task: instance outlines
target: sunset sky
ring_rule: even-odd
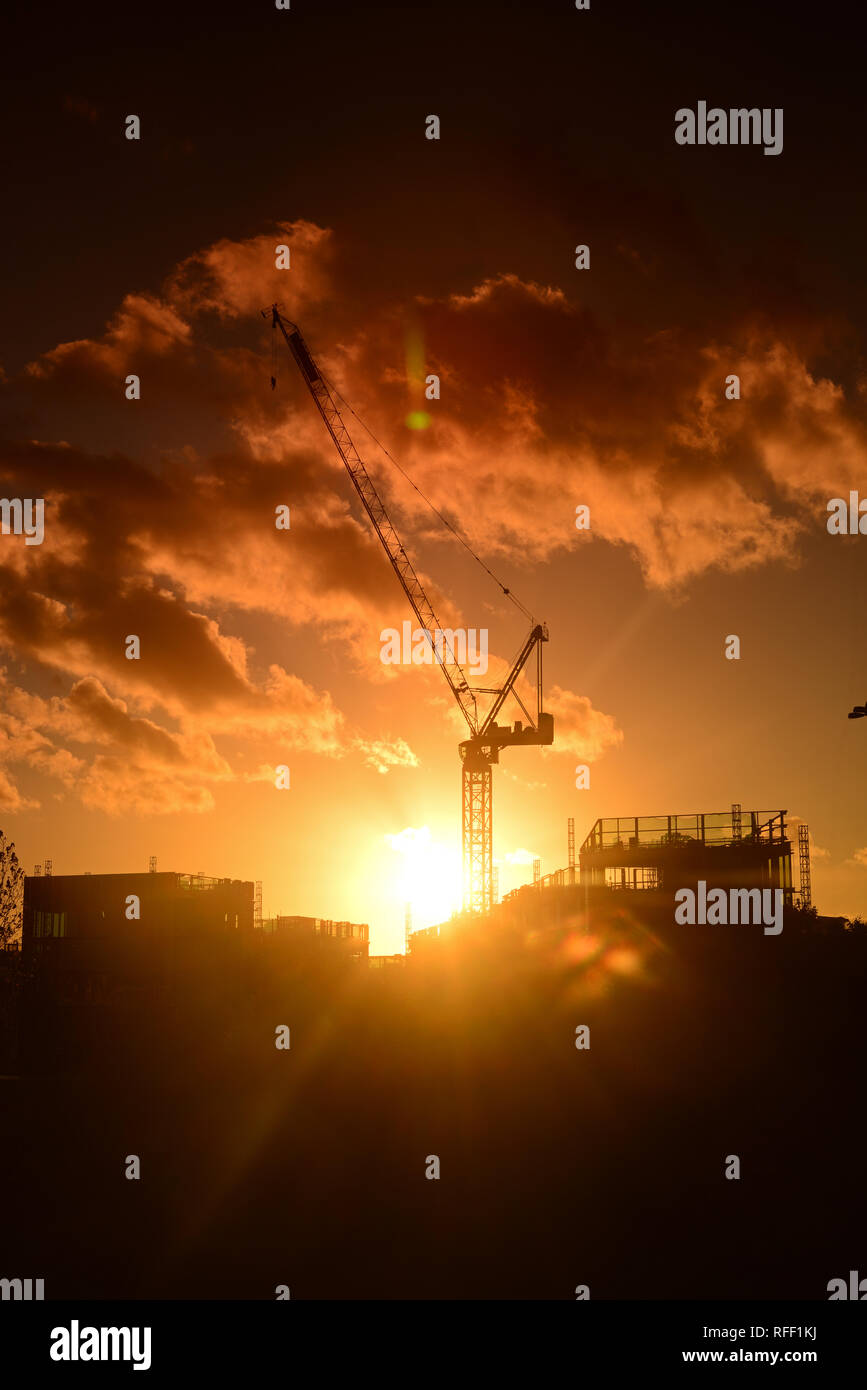
[[[797,6],[727,6],[545,3],[343,4],[293,0],[290,11],[239,4],[43,7],[19,22],[1,122],[9,208],[0,226],[6,295],[0,331],[0,495],[46,498],[45,543],[0,536],[0,821],[28,867],[51,856],[55,873],[143,871],[154,853],[161,869],[263,880],[265,910],[369,921],[373,952],[401,950],[406,896],[418,927],[440,919],[459,897],[461,720],[437,669],[382,665],[379,632],[412,616],[293,362],[280,350],[271,392],[271,330],[258,311],[278,299],[360,417],[551,634],[545,650],[546,707],[555,715],[554,749],[507,749],[494,773],[494,845],[502,892],[565,864],[568,815],[580,842],[598,816],[780,807],[811,825],[814,900],[823,913],[867,913],[866,723],[845,718],[866,696],[864,538],[828,535],[827,502],[854,489],[867,498],[863,132],[848,112],[861,55],[832,52],[833,27],[799,22]],[[358,431],[354,437],[444,622],[489,630],[493,677],[512,658],[529,626]],[[785,109],[784,151],[677,146],[675,110],[708,104]],[[442,399],[424,403],[420,377],[439,374]],[[574,789],[578,762],[591,764],[591,790]],[[141,376],[141,401],[125,400],[127,374]],[[141,116],[141,140],[124,139],[127,114]],[[724,659],[726,635],[740,635],[741,660]],[[275,270],[275,247],[291,246],[291,270]],[[291,531],[274,528],[277,505],[291,506]],[[590,533],[575,531],[577,505],[590,506]],[[124,658],[129,633],[141,636],[141,661]],[[291,767],[291,790],[274,788],[276,765]],[[724,398],[728,374],[740,375],[741,400]],[[575,245],[588,244],[591,269],[575,269]],[[441,139],[424,138],[429,113],[441,117]],[[432,417],[425,431],[405,423],[421,407]]]

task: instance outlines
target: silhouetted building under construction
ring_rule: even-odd
[[[297,950],[308,946],[318,951],[328,951],[346,958],[366,962],[368,958],[369,944],[369,925],[303,916],[277,916],[263,920],[261,930],[263,935],[288,944]]]
[[[599,818],[581,845],[578,868],[574,862],[574,828],[569,824],[569,865],[544,876],[534,870],[534,881],[505,894],[500,905],[488,914],[457,914],[451,921],[413,933],[413,953],[419,961],[440,943],[455,942],[465,933],[485,933],[488,929],[504,943],[510,931],[589,930],[628,907],[635,918],[674,923],[675,893],[704,881],[707,889],[781,889],[784,908],[810,907],[809,837],[804,826],[799,827],[800,891],[793,886],[793,846],[786,824],[786,812],[743,811],[736,803],[726,812]]]
[[[654,899],[674,902],[675,892],[704,880],[710,889],[781,889],[785,906],[793,905],[792,844],[787,832],[785,812],[742,811],[737,805],[724,812],[598,819],[580,848],[579,861],[584,900],[588,908],[612,891],[649,894]]]

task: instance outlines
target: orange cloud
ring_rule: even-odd
[[[619,747],[623,741],[623,734],[612,717],[593,708],[591,701],[585,697],[574,694],[555,685],[548,693],[545,700],[545,709],[554,716],[555,730],[555,743],[553,751],[570,753],[590,761],[597,761],[608,749]]]
[[[563,290],[503,273],[443,295],[398,304],[384,287],[376,308],[358,308],[342,251],[331,231],[299,219],[243,241],[221,240],[184,259],[156,292],[131,291],[101,337],[55,345],[1,387],[0,406],[8,439],[0,455],[0,483],[6,495],[46,497],[46,540],[40,548],[3,537],[0,642],[21,661],[71,680],[70,692],[53,714],[57,738],[88,732],[91,755],[84,771],[52,744],[24,750],[86,796],[119,806],[125,794],[121,748],[137,762],[141,803],[205,804],[215,783],[241,773],[208,740],[230,736],[257,748],[263,739],[332,756],[358,755],[376,769],[413,765],[413,751],[370,730],[351,730],[330,694],[279,664],[262,660],[246,630],[251,617],[275,618],[338,653],[341,666],[381,685],[400,678],[379,661],[379,631],[404,617],[404,602],[366,520],[355,511],[339,461],[300,380],[281,354],[278,392],[270,392],[269,330],[256,313],[275,298],[300,322],[326,370],[436,505],[484,555],[525,567],[589,542],[627,547],[651,587],[677,589],[699,573],[797,560],[801,537],[824,511],[824,500],[857,484],[867,441],[863,391],[845,388],[810,365],[821,345],[790,323],[787,337],[735,307],[713,343],[687,331],[620,323],[615,332]],[[391,514],[435,573],[447,575],[455,542],[361,432],[358,437]],[[614,721],[583,697],[556,687],[546,701],[557,722],[557,750],[593,760],[623,739]],[[404,330],[410,319],[443,391],[426,430],[404,431],[408,391]],[[469,625],[447,587],[430,583],[431,598],[446,626]],[[149,782],[158,767],[179,769],[174,793]],[[126,402],[122,382],[130,372],[142,377],[142,401]],[[126,661],[123,640],[132,632],[142,639],[142,661]],[[724,380],[733,371],[741,377],[741,401],[725,400]],[[275,246],[291,246],[291,271],[275,270]],[[275,529],[275,508],[291,506],[291,532]],[[577,504],[590,507],[590,532],[574,529]],[[432,672],[424,696],[445,708]],[[491,681],[506,668],[491,650]]]

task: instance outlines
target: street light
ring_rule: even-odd
[[[860,706],[855,706],[852,711],[848,715],[848,719],[855,719],[867,716],[867,704]]]

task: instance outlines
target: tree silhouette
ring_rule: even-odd
[[[20,866],[14,843],[8,840],[4,832],[0,831],[0,947],[6,946],[20,933],[22,921],[24,871]]]

